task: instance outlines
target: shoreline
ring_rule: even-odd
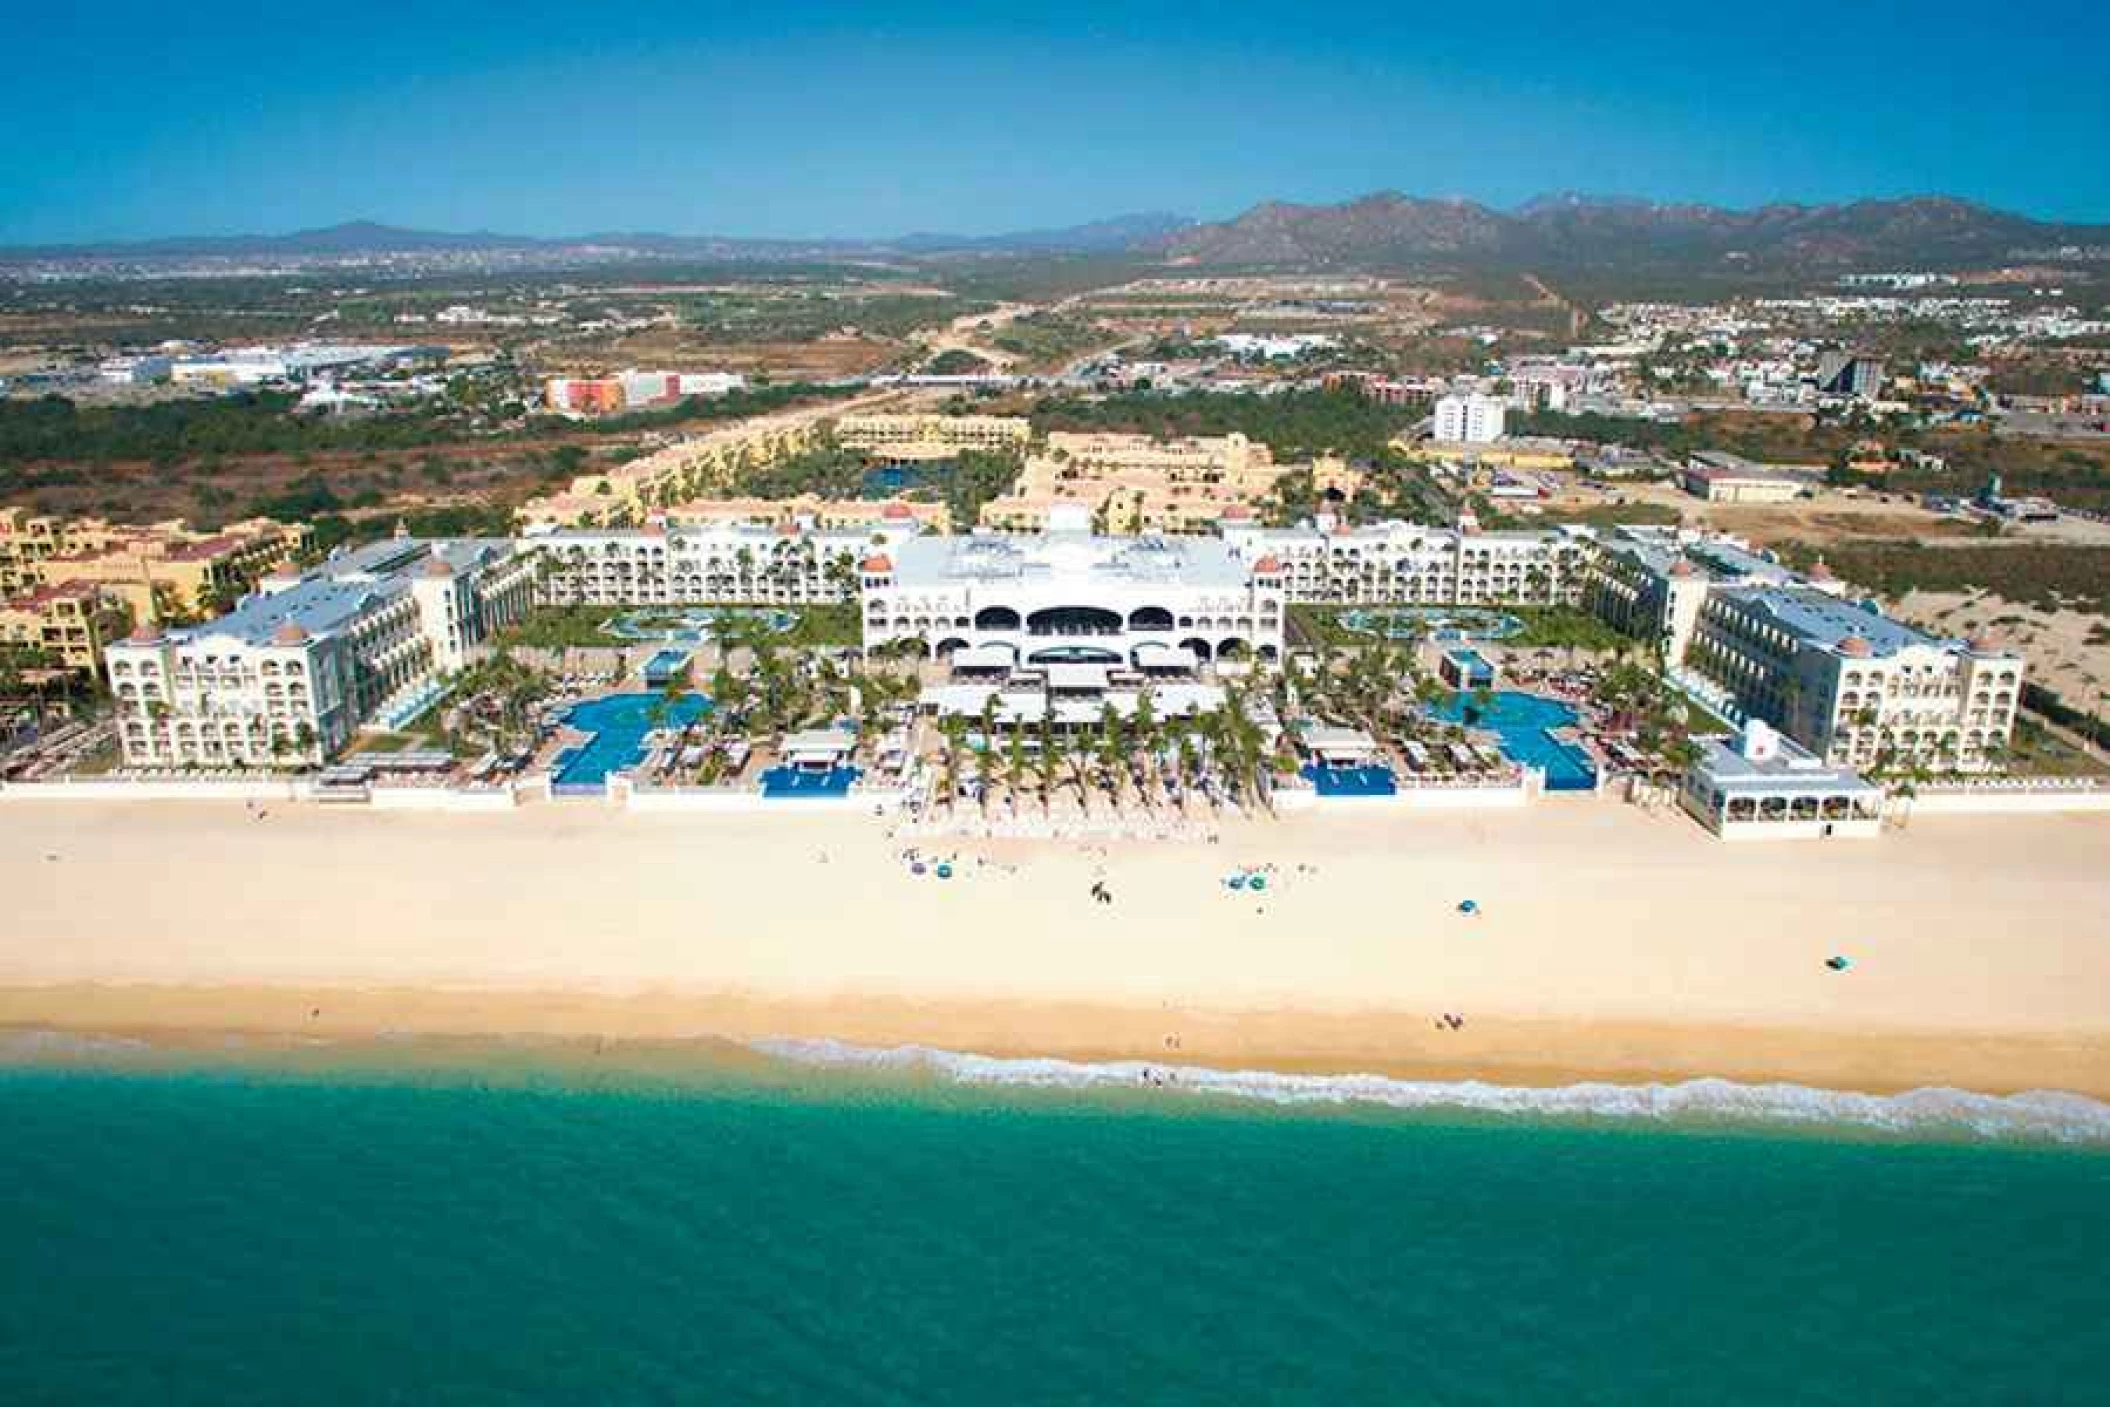
[[[1129,1064],[1288,1076],[1368,1076],[1387,1080],[1545,1090],[1600,1083],[1637,1087],[1711,1080],[1883,1096],[1941,1087],[1998,1097],[2051,1090],[2110,1103],[2110,1036],[2055,1036],[2029,1032],[1845,1031],[1722,1023],[1602,1022],[1475,1018],[1453,1031],[1416,1012],[1237,1010],[1003,1002],[927,1002],[892,996],[793,1001],[728,994],[422,990],[315,985],[296,987],[57,986],[0,988],[0,1064],[8,1063],[3,1040],[52,1033],[89,1040],[129,1041],[170,1053],[226,1050],[235,1042],[247,1054],[420,1048],[493,1049],[518,1041],[634,1054],[650,1065],[727,1048],[766,1053],[782,1046],[839,1045],[871,1052],[910,1048],[999,1061],[1053,1060],[1086,1066]]]
[[[1497,813],[1402,813],[1223,824],[1220,841],[1083,846],[1018,840],[915,842],[926,857],[953,856],[953,878],[911,874],[900,841],[865,817],[806,817],[780,825],[551,805],[493,818],[172,803],[145,807],[89,802],[0,808],[0,879],[13,907],[0,933],[0,1027],[181,1040],[342,1041],[425,1036],[912,1045],[1002,1059],[1053,1058],[1550,1088],[1593,1080],[1632,1085],[1707,1078],[1886,1094],[1942,1085],[1994,1095],[2045,1089],[2110,1100],[2110,815],[1921,820],[1875,841],[1725,847],[1682,820],[1600,800]],[[1227,889],[1225,874],[1260,865],[1274,878],[1265,895]]]

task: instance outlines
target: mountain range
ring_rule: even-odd
[[[1261,204],[1230,221],[1195,226],[1166,236],[1158,246],[1172,260],[1205,265],[1368,268],[1450,266],[1646,269],[1945,267],[2004,262],[2028,252],[2073,245],[2110,251],[2110,226],[2046,223],[1952,197],[1934,196],[1815,205],[1777,204],[1747,210],[1565,193],[1538,197],[1507,213],[1470,200],[1427,198],[1384,192],[1333,205]]]
[[[1380,192],[1336,204],[1261,203],[1230,220],[1206,223],[1166,213],[1134,214],[1062,228],[983,236],[922,232],[890,238],[794,240],[608,232],[560,238],[415,230],[362,221],[281,235],[194,238],[0,249],[0,261],[105,260],[145,263],[242,259],[324,260],[381,256],[497,255],[528,263],[620,259],[782,260],[856,257],[1122,253],[1177,265],[1329,269],[1556,268],[1616,271],[1850,269],[1987,265],[2078,246],[2092,259],[2110,258],[2110,226],[2046,222],[1945,195],[1827,204],[1774,204],[1747,210],[1565,192],[1541,196],[1507,211],[1469,200]]]

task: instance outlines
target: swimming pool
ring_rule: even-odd
[[[798,624],[799,616],[791,611],[709,607],[654,607],[629,611],[608,620],[600,628],[602,633],[627,641],[699,644],[718,637],[719,627],[751,622],[759,623],[774,633],[787,633]]]
[[[561,754],[553,781],[557,787],[586,789],[604,786],[607,775],[635,766],[644,756],[644,737],[656,727],[652,715],[664,696],[651,693],[622,693],[582,702],[572,707],[565,716],[566,724],[591,735],[587,741]],[[701,694],[689,693],[676,698],[669,713],[669,726],[681,726],[703,717],[712,706]]]
[[[1429,709],[1431,717],[1496,733],[1498,750],[1515,763],[1544,770],[1548,791],[1579,791],[1595,789],[1597,778],[1591,759],[1580,748],[1552,737],[1549,730],[1573,725],[1578,719],[1574,709],[1561,701],[1519,691],[1495,691],[1488,695],[1488,708],[1467,719],[1474,710],[1472,695],[1456,694]]]
[[[1319,795],[1358,797],[1392,796],[1397,794],[1396,779],[1391,770],[1383,766],[1329,767],[1317,764],[1308,764],[1301,769],[1302,775],[1312,781]]]
[[[1453,606],[1404,606],[1379,609],[1358,608],[1341,611],[1336,619],[1348,631],[1399,640],[1427,637],[1440,641],[1492,641],[1509,639],[1523,632],[1525,624],[1513,615],[1496,610]]]
[[[849,766],[837,766],[821,772],[804,771],[788,766],[778,766],[764,770],[760,775],[763,797],[770,799],[802,799],[839,798],[846,795],[850,787],[861,774],[860,769]]]

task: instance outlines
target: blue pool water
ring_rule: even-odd
[[[1574,725],[1578,717],[1574,709],[1561,701],[1519,691],[1493,691],[1489,706],[1469,725],[1495,732],[1499,750],[1513,762],[1543,769],[1548,791],[1592,790],[1596,784],[1596,770],[1587,755],[1578,748],[1554,739],[1547,730]],[[1450,723],[1464,723],[1472,701],[1470,695],[1454,695],[1429,709],[1431,716]]]
[[[601,632],[620,639],[632,641],[661,641],[673,644],[700,644],[718,637],[719,625],[759,622],[775,633],[787,633],[799,623],[795,612],[734,607],[654,607],[627,612],[604,623]]]
[[[1520,619],[1505,612],[1471,607],[1406,606],[1377,610],[1358,608],[1340,612],[1336,619],[1345,628],[1356,633],[1381,635],[1390,639],[1413,639],[1425,637],[1440,641],[1505,640],[1521,633],[1525,627]]]
[[[1390,769],[1380,766],[1369,766],[1346,768],[1308,764],[1300,771],[1311,780],[1320,796],[1391,796],[1397,793],[1396,779]]]
[[[1449,652],[1448,657],[1466,687],[1473,688],[1493,683],[1494,677],[1494,668],[1477,650],[1463,649]]]
[[[764,798],[831,798],[844,796],[860,774],[860,769],[846,766],[836,767],[824,772],[803,772],[788,766],[779,766],[764,770],[761,775]]]
[[[559,787],[589,787],[602,785],[608,775],[636,765],[644,756],[644,738],[654,727],[652,713],[662,696],[650,693],[623,693],[583,702],[570,709],[565,720],[570,726],[594,735],[586,742],[562,754],[554,780]],[[700,694],[690,693],[677,698],[668,717],[671,727],[693,722],[709,712],[712,704]]]

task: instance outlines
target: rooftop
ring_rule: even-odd
[[[1723,594],[1746,603],[1796,639],[1816,647],[1865,657],[1886,658],[1914,646],[1931,648],[1960,647],[1960,642],[1941,640],[1856,603],[1848,602],[1809,587],[1752,586],[1731,588]],[[1866,652],[1848,643],[1856,641],[1866,644]]]
[[[1804,793],[1836,794],[1844,790],[1880,794],[1882,789],[1850,769],[1826,764],[1788,739],[1775,735],[1776,752],[1759,759],[1747,757],[1732,738],[1709,737],[1695,740],[1700,753],[1695,766],[1722,790],[1732,794],[1743,792],[1777,796]]]
[[[992,534],[913,538],[896,546],[896,580],[907,588],[967,581],[1055,581],[1080,577],[1107,584],[1175,583],[1190,586],[1240,588],[1249,581],[1250,568],[1226,542],[1214,538],[1106,537],[1074,532],[1052,532],[1036,536],[1010,537]]]

